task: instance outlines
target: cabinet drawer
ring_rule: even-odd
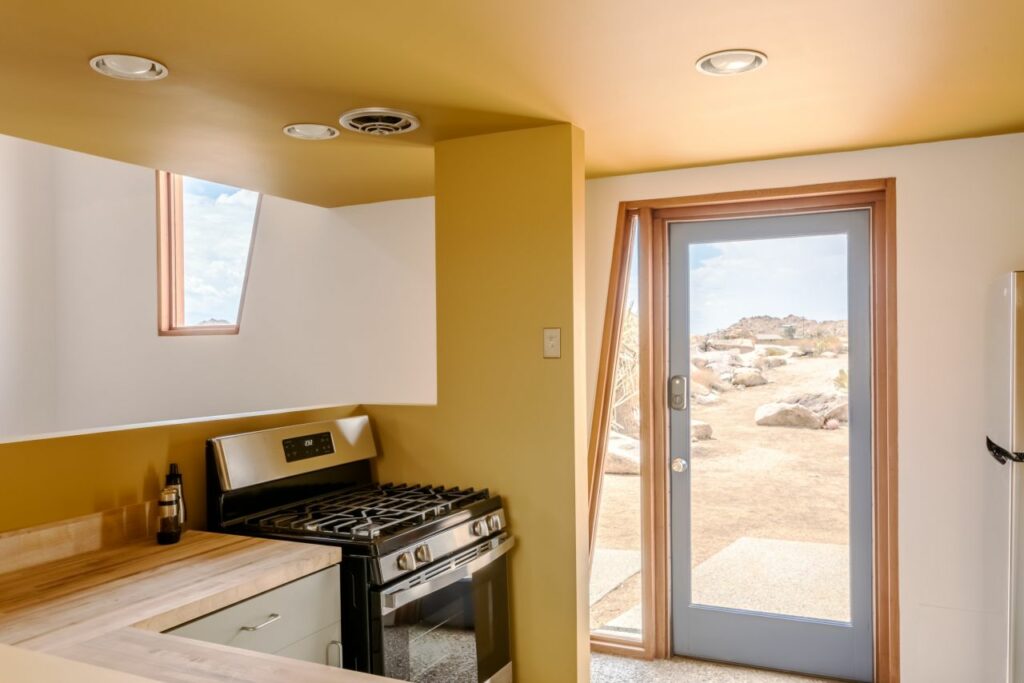
[[[174,635],[268,653],[273,653],[331,626],[340,620],[340,583],[339,568],[334,566],[223,609],[168,631]],[[262,625],[258,630],[247,630],[243,627],[254,627]]]
[[[340,634],[340,621],[284,648],[274,653],[280,656],[334,666],[341,667]]]

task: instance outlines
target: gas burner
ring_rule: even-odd
[[[488,490],[483,490],[387,484],[383,485],[370,485],[328,494],[245,518],[244,525],[265,532],[308,533],[344,540],[365,541],[377,539],[430,521],[489,497]]]

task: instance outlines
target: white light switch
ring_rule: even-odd
[[[543,328],[543,358],[561,358],[561,332],[560,328]]]

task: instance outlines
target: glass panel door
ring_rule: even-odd
[[[674,640],[677,653],[866,681],[872,676],[871,621],[869,313],[868,211],[857,210],[787,216],[670,224],[670,374],[688,379],[688,406],[671,414]]]

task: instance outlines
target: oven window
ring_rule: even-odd
[[[418,683],[476,683],[487,680],[510,662],[507,575],[507,559],[503,557],[479,570],[471,577],[442,588],[383,617],[384,675]]]

